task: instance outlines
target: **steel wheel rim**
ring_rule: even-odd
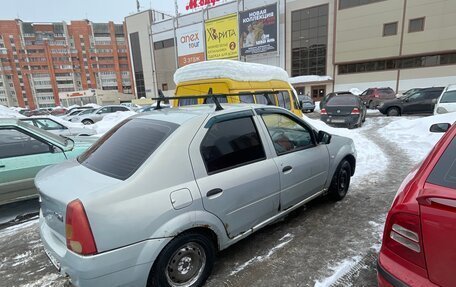
[[[348,180],[349,178],[348,173],[346,169],[341,169],[340,173],[339,174],[339,185],[338,183],[339,190],[339,194],[341,194],[341,195],[345,193],[348,185]]]
[[[175,287],[181,287],[192,286],[200,277],[206,265],[206,255],[202,246],[195,242],[191,242],[183,245],[175,251],[168,262],[165,272],[167,280],[169,285]]]

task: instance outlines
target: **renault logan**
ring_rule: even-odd
[[[56,267],[77,286],[201,286],[210,275],[216,252],[224,249],[315,198],[327,194],[332,200],[341,200],[346,195],[356,164],[356,151],[352,140],[316,131],[312,126],[285,109],[259,105],[227,105],[216,111],[213,104],[174,109],[165,109],[131,117],[109,131],[76,160],[48,168],[39,173],[35,181],[41,195],[40,234],[47,254]]]

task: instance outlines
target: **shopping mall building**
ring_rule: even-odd
[[[125,17],[130,47],[133,74],[138,97],[154,97],[159,88],[171,94],[175,87],[173,75],[177,68],[194,62],[217,59],[229,59],[280,66],[286,70],[291,77],[314,75],[321,77],[306,77],[313,79],[294,83],[299,92],[316,96],[321,96],[328,92],[357,88],[361,90],[371,87],[390,87],[399,92],[415,87],[444,86],[456,82],[456,1],[439,0],[262,0],[216,1],[200,7],[193,7],[196,1],[180,0],[178,4],[179,17],[173,17],[150,10]]]

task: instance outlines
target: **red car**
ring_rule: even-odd
[[[450,128],[450,124],[438,124],[431,127],[431,131],[436,132],[448,130],[420,166],[416,167],[406,178],[401,185],[386,220],[382,246],[378,259],[377,270],[378,286],[434,286],[451,287],[456,286],[456,138],[456,123]]]

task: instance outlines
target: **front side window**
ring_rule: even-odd
[[[54,121],[47,119],[37,119],[35,120],[34,121],[36,126],[42,129],[47,130],[61,130],[66,128],[62,125]]]
[[[264,149],[257,130],[253,121],[252,117],[244,117],[216,123],[212,125],[201,143],[201,154],[208,174],[212,174],[252,163],[266,158]]]
[[[312,147],[314,146],[310,131],[291,118],[281,114],[265,114],[261,116],[267,128],[275,149],[278,155],[287,153]]]
[[[131,176],[151,155],[179,126],[173,123],[155,120],[135,119],[128,119],[110,130],[85,152],[78,157],[79,163],[88,168],[105,175],[122,180],[124,180]]]
[[[424,92],[418,92],[413,94],[409,97],[410,102],[411,101],[418,101],[424,99],[424,94],[425,96]]]
[[[449,188],[456,189],[456,138],[455,137],[442,155],[429,176],[427,182],[437,185],[442,186]]]
[[[96,113],[99,114],[109,113],[111,112],[111,108],[110,107],[106,107],[104,108],[103,108]]]
[[[15,129],[0,129],[0,159],[5,158],[24,156],[45,153],[51,152],[51,147],[47,144],[36,139],[22,132]]]

